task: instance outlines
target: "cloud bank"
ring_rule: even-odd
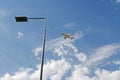
[[[74,34],[75,38],[72,40],[64,40],[63,37],[58,38],[48,41],[46,45],[46,51],[48,51],[54,54],[56,54],[57,59],[52,58],[47,60],[44,65],[43,80],[79,80],[120,80],[120,69],[118,69],[111,71],[105,69],[101,69],[99,66],[100,64],[98,63],[102,63],[105,59],[107,59],[116,54],[119,54],[120,50],[120,44],[118,43],[114,44],[110,44],[106,45],[96,48],[92,51],[89,53],[92,53],[88,55],[83,52],[80,52],[78,48],[74,45],[75,41],[75,40],[80,39],[83,37],[83,33],[82,32],[78,32]],[[37,64],[36,67],[36,69],[26,68],[21,68],[13,74],[7,73],[1,76],[0,79],[1,80],[39,80],[40,72],[40,68],[41,64]],[[36,57],[42,49],[41,47],[36,47],[33,51],[35,53]],[[119,61],[115,61],[115,63],[119,64]],[[92,65],[92,69],[91,67]]]

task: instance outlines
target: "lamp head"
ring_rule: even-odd
[[[17,23],[18,22],[27,22],[28,21],[27,17],[23,16],[24,17],[15,17]]]

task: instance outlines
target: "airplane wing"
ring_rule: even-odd
[[[64,40],[65,39],[68,37],[64,36]]]
[[[68,39],[67,38],[71,39],[75,38],[73,36],[73,34],[66,34],[62,33],[62,34],[64,37],[64,39]]]

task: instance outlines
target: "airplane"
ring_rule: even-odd
[[[74,38],[73,35],[74,34],[66,34],[62,33],[62,34],[65,40],[66,39],[68,38],[72,40]]]

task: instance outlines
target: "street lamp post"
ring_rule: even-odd
[[[47,18],[29,18],[28,18],[24,16],[22,17],[15,17],[17,23],[18,22],[27,22],[28,20],[29,19],[43,19],[44,21],[44,31],[43,38],[43,42],[42,49],[43,47],[42,54],[41,66],[40,75],[40,80],[42,80],[43,74],[43,70],[44,58],[45,48],[46,34],[46,30],[47,22]]]

